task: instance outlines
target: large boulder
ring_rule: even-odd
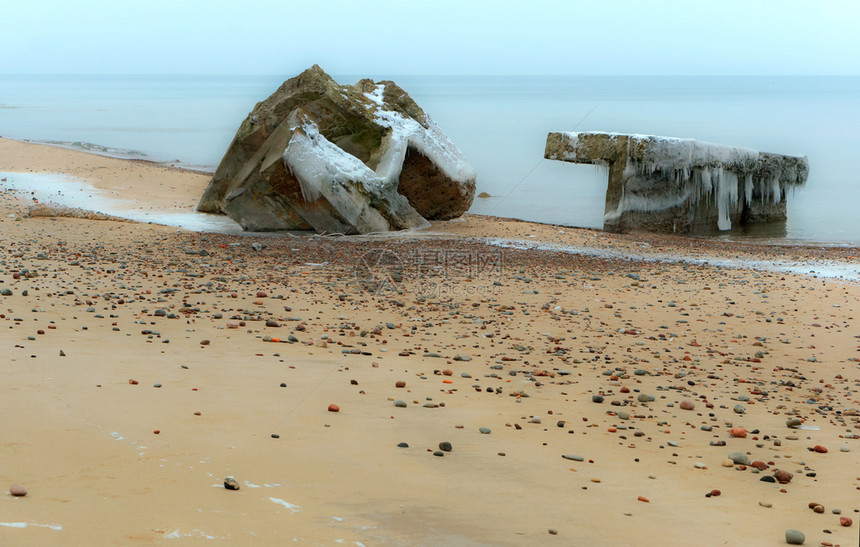
[[[470,208],[475,193],[475,173],[462,154],[407,93],[391,81],[374,82],[366,78],[351,86],[340,85],[316,65],[286,82],[267,99],[257,104],[241,125],[198,204],[198,211],[226,213],[248,231],[312,230],[350,234],[404,229],[427,226],[427,220],[444,220],[458,217]]]
[[[807,158],[803,156],[790,156],[759,152],[755,150],[679,138],[599,132],[561,132],[548,134],[545,151],[545,158],[576,163],[597,164],[608,168],[608,184],[605,202],[604,230],[618,232],[637,230],[673,233],[700,234],[729,230],[734,226],[748,226],[753,224],[786,221],[786,191],[805,183],[809,170]]]

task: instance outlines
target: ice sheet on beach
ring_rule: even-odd
[[[40,528],[50,528],[48,529],[59,531],[63,529],[62,525],[46,524],[40,524],[33,522],[0,522],[0,527],[18,528],[22,529],[30,526]]]
[[[608,259],[653,262],[698,264],[737,269],[749,269],[856,281],[860,281],[860,265],[833,261],[805,262],[788,262],[777,260],[759,260],[735,258],[725,258],[712,256],[702,257],[681,256],[663,253],[638,253],[627,250],[618,250],[604,249],[581,246],[570,246],[514,239],[494,238],[485,238],[485,242],[490,245],[505,248],[546,250]]]
[[[78,178],[52,173],[24,173],[0,172],[0,188],[20,192],[19,197],[29,200],[35,199],[42,204],[50,204],[96,212],[134,221],[177,227],[193,231],[235,234],[243,233],[241,227],[228,217],[223,215],[196,212],[191,207],[187,210],[144,210],[136,209],[140,204],[130,200],[117,199],[109,196],[99,189]]]

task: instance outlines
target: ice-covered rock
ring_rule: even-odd
[[[728,230],[735,226],[786,220],[786,190],[805,183],[808,173],[807,157],[763,153],[750,149],[706,143],[690,139],[597,132],[562,132],[548,134],[545,152],[545,158],[578,163],[596,164],[608,167],[609,177],[605,206],[604,230],[611,231],[643,230],[676,233],[702,233]]]
[[[309,230],[352,234],[423,227],[431,220],[456,218],[468,210],[474,197],[476,175],[459,150],[411,98],[393,82],[364,79],[351,86],[341,86],[316,65],[284,83],[272,96],[257,104],[240,127],[196,208],[201,211],[226,213],[248,231]]]

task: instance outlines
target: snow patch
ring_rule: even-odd
[[[40,524],[32,522],[0,522],[0,526],[4,527],[15,528],[19,528],[21,529],[26,528],[29,526],[37,527],[46,528],[57,531],[60,531],[64,528],[60,525],[46,524]]]
[[[301,506],[295,505],[288,502],[284,500],[278,498],[270,497],[270,501],[283,506],[288,509],[293,513],[298,512],[301,508]]]

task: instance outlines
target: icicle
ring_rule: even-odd
[[[722,231],[731,229],[731,220],[729,214],[731,206],[737,203],[738,193],[738,176],[730,171],[720,168],[716,170],[718,174],[718,193],[717,197],[718,213],[718,229]]]
[[[781,188],[779,176],[774,175],[771,180],[771,190],[773,194],[772,199],[774,203],[779,204],[781,200]]]

